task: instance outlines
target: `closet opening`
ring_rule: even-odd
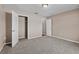
[[[19,21],[18,26],[18,33],[19,39],[28,39],[28,17],[24,16],[21,16],[20,14],[18,21]]]

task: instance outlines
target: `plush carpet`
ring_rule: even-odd
[[[1,54],[78,54],[79,52],[79,44],[70,42],[62,39],[60,39],[53,37],[44,36],[44,37],[37,38],[26,40],[28,39],[24,39],[20,40],[18,44],[13,48],[9,47],[10,46],[5,46],[2,51]]]

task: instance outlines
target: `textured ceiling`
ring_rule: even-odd
[[[43,8],[41,4],[10,4],[12,5],[8,4],[3,5],[7,8],[9,8],[15,10],[21,10],[21,11],[33,13],[38,14],[42,16],[49,17],[49,16],[57,14],[63,12],[67,11],[78,8],[79,6],[78,4],[48,4],[48,7],[47,8]]]

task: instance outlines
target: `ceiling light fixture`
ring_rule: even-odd
[[[48,6],[48,4],[42,4],[42,7],[47,8]]]

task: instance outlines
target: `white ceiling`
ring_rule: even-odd
[[[10,8],[16,10],[20,10],[25,12],[36,13],[36,12],[40,15],[42,16],[49,17],[49,16],[57,14],[63,12],[67,11],[78,8],[79,6],[78,4],[48,4],[48,7],[47,8],[43,8],[41,4],[14,4],[8,5],[10,4],[5,4],[5,7]]]

